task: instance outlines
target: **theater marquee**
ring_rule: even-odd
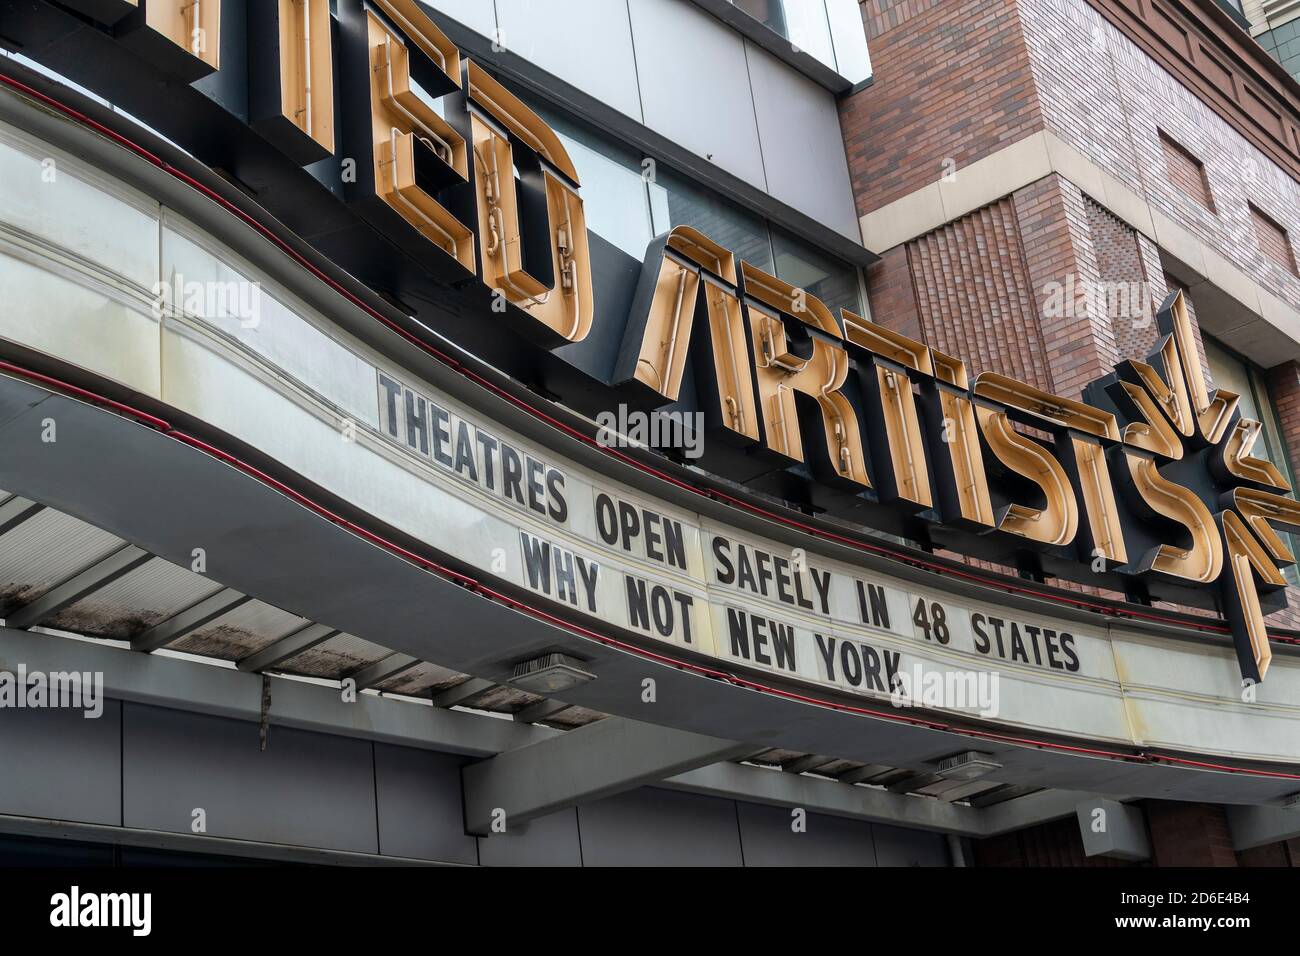
[[[276,211],[356,275],[402,300],[434,301],[419,318],[500,367],[526,367],[544,353],[591,339],[616,340],[617,363],[602,371],[583,356],[562,360],[586,377],[571,405],[590,413],[628,403],[646,410],[670,406],[703,415],[703,470],[854,524],[1015,567],[1027,577],[1060,576],[1146,602],[1164,600],[1219,609],[1231,624],[1242,678],[1262,681],[1272,658],[1263,614],[1284,604],[1282,569],[1295,560],[1276,528],[1300,530],[1300,509],[1275,466],[1250,454],[1261,426],[1241,416],[1237,394],[1208,387],[1182,294],[1175,292],[1159,306],[1160,343],[1146,361],[1127,360],[1076,398],[1053,395],[999,374],[970,375],[964,362],[816,298],[745,261],[707,234],[683,225],[652,243],[642,264],[625,263],[586,227],[578,173],[558,136],[497,78],[462,54],[413,0],[339,0],[336,31],[325,0],[256,2],[236,21],[220,2],[68,2],[96,24],[106,52],[130,51],[123,63],[248,99],[236,148],[184,136],[193,120],[172,111],[217,106],[152,102],[142,117],[202,157],[230,148],[232,168],[253,154],[258,177],[314,200]],[[735,533],[573,472],[388,368],[374,381],[378,432],[460,490],[445,505],[437,547],[587,617],[738,664],[863,694],[884,694],[908,668],[1008,668],[1020,674],[1106,683],[1117,679],[1103,636],[1069,623],[968,603]],[[619,310],[607,292],[620,269],[631,276]],[[30,21],[67,15],[36,3]],[[75,77],[77,63],[51,63]]]

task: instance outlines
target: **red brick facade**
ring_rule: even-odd
[[[1251,203],[1250,209],[1260,250],[1273,262],[1295,275],[1297,271],[1294,253],[1288,233],[1269,216]]]
[[[1265,186],[1262,211],[1283,231],[1300,226],[1300,186],[1084,0],[863,0],[875,71],[875,84],[843,101],[841,115],[860,213],[874,210],[942,178],[951,159],[957,171],[1040,129],[1062,138],[1184,228],[1206,241],[1264,288],[1300,306],[1300,280],[1260,246],[1253,190]],[[1157,246],[1062,175],[1053,174],[886,253],[867,275],[873,319],[967,360],[972,372],[998,371],[1070,398],[1126,357],[1147,358],[1157,341],[1153,307],[1172,286]],[[1273,375],[1285,441],[1300,450],[1300,392],[1293,365]],[[1300,589],[1290,590],[1291,608],[1270,618],[1276,626],[1300,625]],[[1200,347],[1200,322],[1194,290],[1187,294]]]
[[[974,865],[982,867],[1012,867],[1023,866],[1046,867],[1125,867],[1135,864],[1105,857],[1087,857],[1085,853],[1076,817],[1068,817],[1063,819],[973,842]]]
[[[1171,73],[1099,11],[1091,0],[1019,0],[1017,7],[1033,69],[1036,94],[1045,128],[1146,199],[1151,206],[1194,234],[1256,282],[1294,307],[1300,307],[1300,280],[1265,256],[1257,243],[1249,205],[1252,201],[1292,235],[1300,225],[1300,182],[1241,133],[1214,104]],[[1170,173],[1161,139],[1162,132],[1201,163],[1213,197],[1213,210],[1188,195]],[[1290,89],[1274,82],[1269,89],[1295,106]],[[1207,329],[1216,327],[1210,316],[1205,318]]]
[[[1212,191],[1202,162],[1165,132],[1159,129],[1158,134],[1165,162],[1165,170],[1169,181],[1185,195],[1212,212],[1216,212]]]
[[[907,256],[916,292],[924,338],[951,356],[987,356],[1000,369],[1021,380],[1050,390],[1051,377],[1042,359],[1045,344],[1038,323],[1032,279],[1026,264],[1015,203],[1005,199],[907,244]],[[965,322],[950,322],[952,315],[966,316]]]
[[[963,167],[1042,127],[1024,36],[1015,0],[867,0],[862,4],[874,74],[872,87],[842,102],[841,118],[851,174],[858,188],[858,213],[866,213],[941,178],[947,169]]]
[[[840,115],[860,214],[872,213],[1041,131],[1069,146],[1168,221],[1193,235],[1263,291],[1300,310],[1300,286],[1290,242],[1300,228],[1300,181],[1228,108],[1154,55],[1116,16],[1112,0],[862,0],[875,74],[873,85],[841,101]],[[973,374],[996,370],[1069,398],[1125,358],[1146,358],[1158,343],[1153,307],[1173,288],[1198,278],[1196,270],[1121,219],[1091,172],[1093,195],[1062,173],[1051,173],[882,253],[866,276],[873,320],[966,359]],[[1147,866],[1300,866],[1300,840],[1235,853],[1223,806],[1146,800],[1143,809],[1153,854]],[[1117,861],[1085,857],[1076,819],[1068,818],[975,843],[975,865],[1116,866]],[[1300,362],[1284,361],[1266,374],[1294,471],[1300,474]],[[1240,319],[1216,313],[1217,302],[1185,288],[1204,368],[1200,329],[1232,329]],[[1300,626],[1300,589],[1291,588],[1290,608],[1269,618],[1273,626]],[[1285,85],[1276,92],[1300,111],[1300,97]]]
[[[1156,801],[1148,801],[1144,806],[1153,852],[1153,861],[1156,865],[1182,867],[1235,866],[1237,862],[1224,808],[1212,805]]]
[[[1234,851],[1225,810],[1218,805],[1150,800],[1134,804],[1142,811],[1151,848],[1151,860],[1131,862],[1102,857],[1086,857],[1077,819],[1073,816],[974,842],[973,857],[975,866],[1096,867],[1154,866],[1171,867],[1300,866],[1300,839],[1281,841],[1242,851]]]
[[[872,54],[874,84],[841,102],[841,123],[860,214],[881,208],[1043,129],[1059,138],[1184,229],[1190,231],[1255,282],[1295,308],[1300,308],[1300,278],[1260,247],[1250,206],[1254,205],[1291,236],[1300,231],[1300,183],[1225,118],[1225,114],[1165,68],[1093,6],[1093,0],[864,0],[862,8]],[[1171,170],[1165,141],[1175,143],[1201,167],[1190,171],[1186,162]],[[1205,186],[1211,206],[1190,195]],[[1278,96],[1292,97],[1290,89],[1277,89]]]

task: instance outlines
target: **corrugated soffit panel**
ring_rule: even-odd
[[[124,542],[115,536],[68,515],[49,509],[44,509],[0,537],[0,607],[29,602],[121,547]]]
[[[100,637],[127,639],[168,618],[220,590],[220,585],[188,570],[156,557],[145,564],[61,611],[43,623],[47,627]]]
[[[216,619],[201,629],[170,645],[169,649],[230,660],[238,660],[309,624],[306,619],[257,600],[253,600],[236,608]]]
[[[373,643],[349,634],[339,634],[322,643],[283,662],[276,669],[291,673],[324,678],[339,679],[351,672],[388,656],[390,651]]]

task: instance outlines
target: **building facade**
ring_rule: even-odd
[[[1148,355],[1160,334],[1145,305],[1176,288],[1185,289],[1196,317],[1198,343],[1211,381],[1245,394],[1263,422],[1261,453],[1294,475],[1297,324],[1300,290],[1291,243],[1297,224],[1297,86],[1266,60],[1265,51],[1287,64],[1271,34],[1251,28],[1257,47],[1212,3],[1109,2],[907,3],[868,0],[862,5],[874,67],[874,85],[841,101],[841,115],[865,244],[881,256],[867,271],[873,316],[892,327],[1059,394],[1070,396],[1122,359]],[[1233,857],[1221,807],[1149,806],[1151,834],[1169,865],[1217,865],[1293,859],[1278,846]],[[1048,825],[983,846],[998,863],[1078,862],[1076,833],[1068,827]],[[1245,16],[1259,24],[1270,4],[1246,4]],[[1269,618],[1291,627],[1296,602]],[[951,321],[957,313],[983,320]]]
[[[1288,494],[1300,465],[1300,88],[1288,71],[1286,4],[1172,0],[279,0],[275,2],[0,2],[0,428],[11,452],[0,465],[0,759],[23,772],[0,777],[0,861],[130,865],[174,861],[582,865],[1289,866],[1299,861],[1300,581],[1289,553],[1300,516]]]

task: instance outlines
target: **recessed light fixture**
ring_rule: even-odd
[[[935,771],[936,775],[948,780],[959,781],[968,781],[978,779],[1002,768],[1001,764],[993,760],[991,755],[973,751],[968,751],[951,756],[940,761]]]
[[[522,690],[541,695],[558,694],[595,679],[595,675],[578,667],[579,662],[560,653],[553,653],[516,664],[508,684]]]

